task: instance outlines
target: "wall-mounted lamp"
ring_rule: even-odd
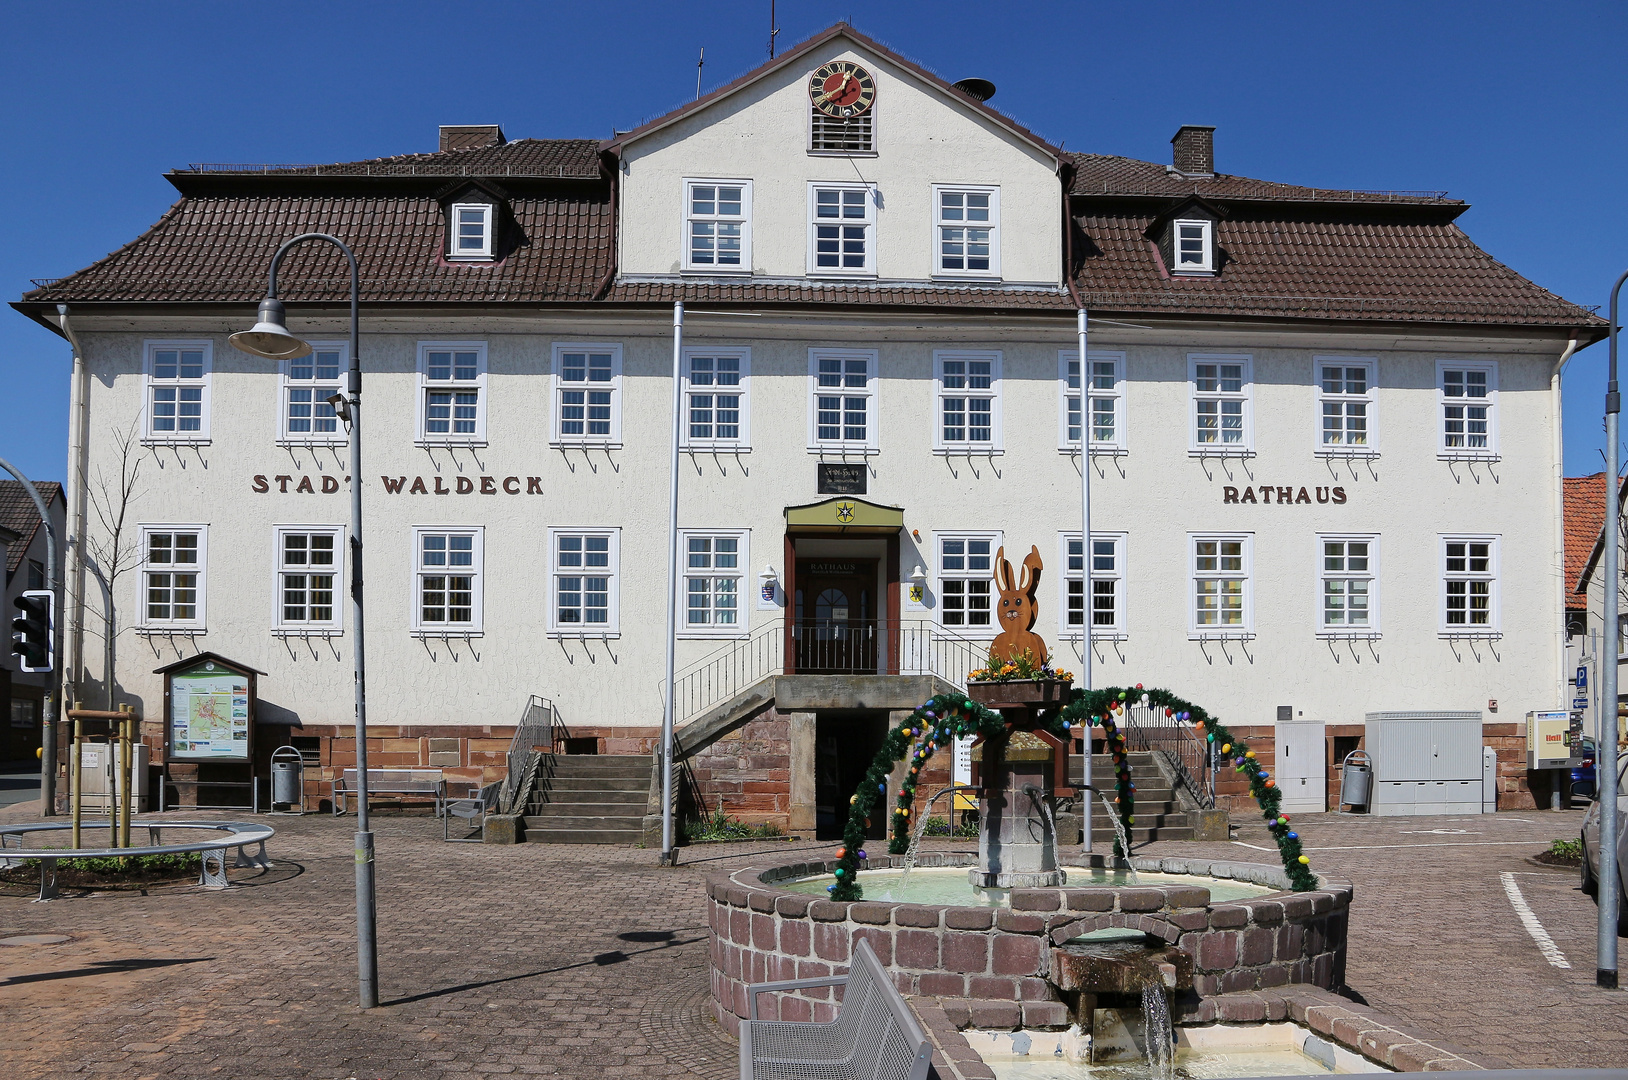
[[[910,576],[909,598],[912,603],[921,603],[924,596],[926,577],[922,566],[917,564]]]
[[[778,575],[772,565],[766,565],[760,576],[760,596],[763,603],[770,604],[775,603],[778,584]]]

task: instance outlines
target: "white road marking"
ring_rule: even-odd
[[[1250,844],[1241,841],[1233,840],[1232,843],[1236,845],[1245,847],[1254,850],[1266,852],[1274,852],[1278,849],[1272,848],[1268,848]]]
[[[1426,848],[1437,848],[1467,846],[1519,846],[1528,847],[1534,844],[1540,844],[1545,841],[1535,838],[1530,840],[1520,841],[1475,841],[1432,843],[1411,843],[1384,845],[1306,847],[1307,852],[1328,851],[1387,850],[1406,850]]]
[[[1527,904],[1512,873],[1502,871],[1500,875],[1505,891],[1519,919],[1548,962],[1556,968],[1568,969],[1572,967]]]

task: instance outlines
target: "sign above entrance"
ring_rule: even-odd
[[[788,530],[800,532],[837,532],[855,534],[878,534],[895,533],[903,529],[903,508],[875,504],[863,499],[839,497],[815,503],[785,508]]]
[[[817,464],[817,491],[821,494],[848,495],[865,495],[868,489],[868,467],[863,464],[829,463],[822,462]]]

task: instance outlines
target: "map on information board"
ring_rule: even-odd
[[[171,676],[171,757],[216,760],[247,760],[249,755],[249,681],[247,676],[217,668],[215,664],[210,663],[201,668]]]

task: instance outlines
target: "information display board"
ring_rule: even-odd
[[[166,759],[173,761],[208,761],[247,762],[251,760],[255,689],[254,671],[207,655],[165,671],[167,702]]]

